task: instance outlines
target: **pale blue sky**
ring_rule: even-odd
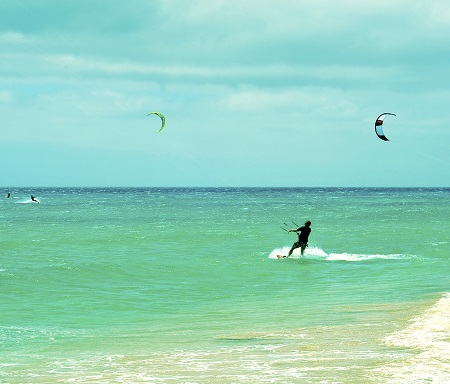
[[[118,1],[80,0],[1,0],[0,5],[0,186],[275,186],[284,187],[345,186],[450,186],[450,3],[446,0],[342,0],[227,0],[140,0]],[[384,132],[391,141],[383,142],[374,134],[374,121],[381,112],[396,113],[385,120]],[[167,118],[166,128],[160,134],[158,117],[147,113],[160,110]]]

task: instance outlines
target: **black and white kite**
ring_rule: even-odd
[[[379,116],[378,117],[375,122],[375,131],[378,137],[383,140],[385,141],[389,141],[389,140],[384,134],[382,129],[385,117],[388,115],[396,116],[395,114],[391,113],[384,113]]]

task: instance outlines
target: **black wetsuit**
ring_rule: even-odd
[[[308,238],[311,231],[311,228],[306,226],[303,226],[299,228],[298,232],[296,231],[298,235],[298,242],[300,246],[300,243],[308,243]]]

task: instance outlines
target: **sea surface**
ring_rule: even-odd
[[[450,188],[418,189],[316,188],[295,189],[245,188],[3,188],[0,198],[0,383],[429,383],[450,383]],[[312,222],[309,246],[302,258],[296,251],[291,259],[277,259],[276,254],[286,254],[297,235],[285,232],[308,220]],[[30,201],[33,194],[41,203]]]

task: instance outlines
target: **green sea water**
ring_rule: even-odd
[[[0,383],[450,383],[450,281],[448,270],[450,255],[450,189],[380,189],[324,188],[296,189],[196,188],[118,188],[114,189],[64,188],[9,188],[0,198]],[[296,251],[291,259],[276,259],[276,254],[286,254],[296,237],[283,229],[302,225],[307,219],[312,221],[309,246],[302,258]],[[39,199],[40,204],[30,201],[31,193]]]

